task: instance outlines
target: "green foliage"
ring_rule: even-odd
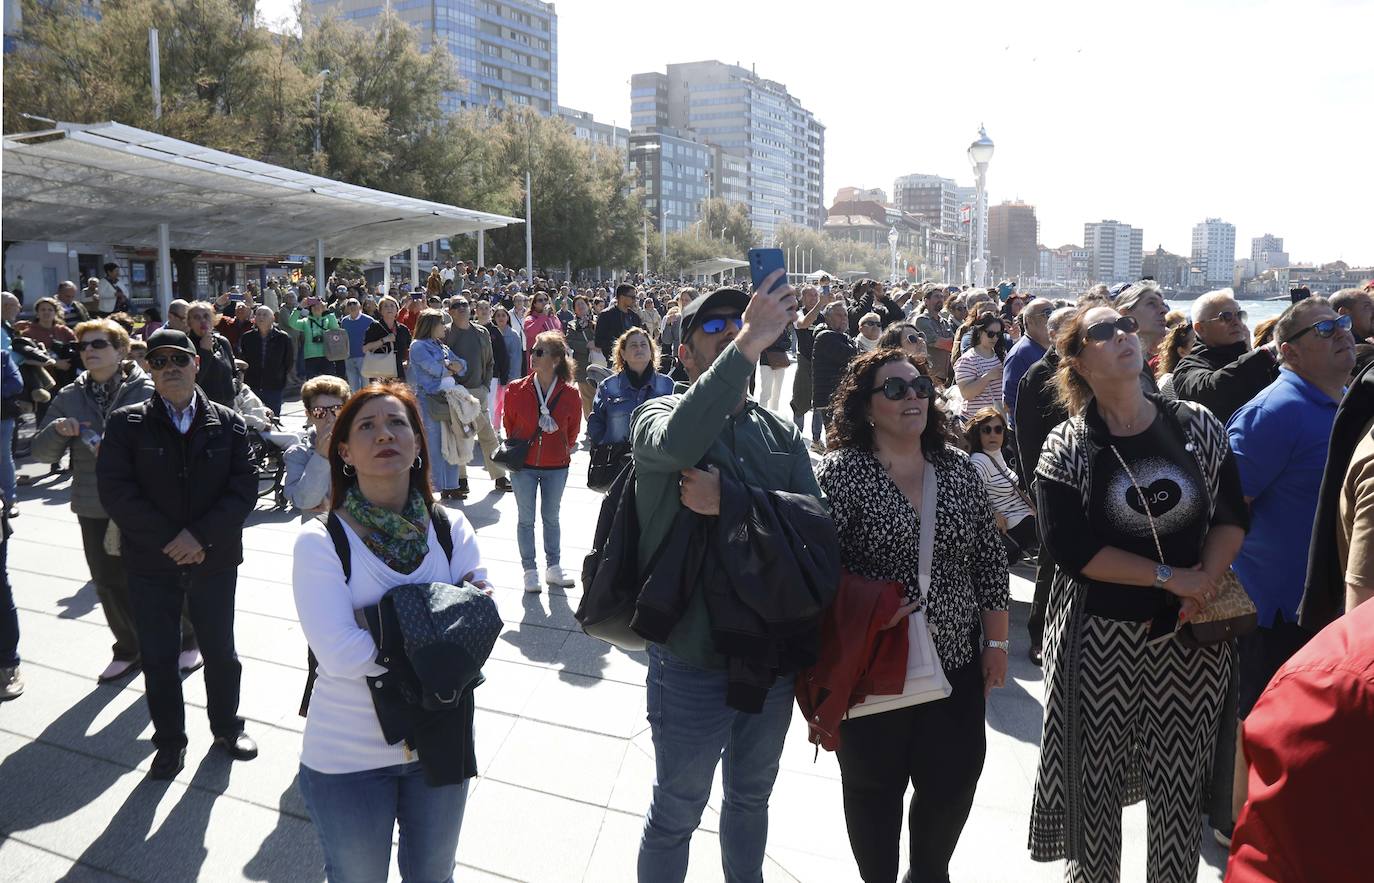
[[[800,247],[801,252],[810,254],[798,260],[808,273],[823,270],[842,276],[849,273],[861,273],[878,278],[886,278],[890,270],[890,250],[865,244],[831,237],[813,229],[789,225],[779,225],[775,235],[776,246],[788,252],[795,247]]]

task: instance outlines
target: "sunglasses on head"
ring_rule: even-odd
[[[151,355],[147,357],[147,361],[150,367],[154,370],[160,370],[166,367],[170,361],[178,367],[186,367],[190,365],[193,359],[192,355],[182,352],[176,352],[171,354],[161,354]]]
[[[1229,323],[1233,320],[1237,319],[1241,322],[1247,321],[1248,317],[1248,313],[1244,310],[1240,310],[1236,311],[1226,310],[1209,319],[1202,320],[1200,321]]]
[[[1352,316],[1342,315],[1337,318],[1322,320],[1302,329],[1283,342],[1291,343],[1309,332],[1315,332],[1319,338],[1327,339],[1333,336],[1337,330],[1350,331],[1353,324]]]
[[[340,404],[325,406],[314,406],[310,408],[310,414],[315,419],[322,419],[327,416],[336,416],[343,406]]]
[[[910,381],[903,378],[889,377],[878,387],[869,390],[868,394],[872,396],[880,393],[887,399],[891,401],[899,401],[906,398],[909,391],[913,391],[918,399],[930,399],[934,393],[934,382],[928,377],[921,375]]]
[[[711,335],[723,332],[729,323],[737,330],[743,329],[743,316],[717,316],[704,319],[698,324],[698,328],[705,333]]]
[[[1121,316],[1116,319],[1094,323],[1085,330],[1085,341],[1105,342],[1112,339],[1118,330],[1128,334],[1133,334],[1138,330],[1139,324],[1137,320],[1130,316]]]
[[[103,350],[113,345],[106,339],[97,338],[99,339],[85,340],[81,341],[76,344],[77,348],[83,352],[89,349]]]
[[[1004,426],[1000,424],[985,423],[980,428],[980,432],[985,435],[1002,435],[1004,431]]]

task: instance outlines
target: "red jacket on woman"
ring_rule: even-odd
[[[534,388],[534,375],[530,374],[511,383],[507,388],[502,422],[505,434],[510,439],[532,439],[525,466],[548,469],[567,468],[580,431],[581,417],[581,399],[577,388],[560,380],[555,382],[553,390],[549,394],[550,411],[560,430],[555,433],[542,433],[537,429],[540,415],[538,396]]]

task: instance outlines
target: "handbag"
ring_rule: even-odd
[[[629,461],[631,456],[631,446],[629,442],[616,442],[597,445],[591,449],[587,478],[587,485],[589,489],[599,492],[606,492]]]
[[[942,663],[933,641],[925,612],[929,599],[930,574],[935,532],[937,481],[933,465],[928,460],[926,464],[920,517],[919,558],[920,608],[907,616],[908,641],[907,672],[902,692],[897,695],[871,695],[848,710],[848,717],[852,718],[890,711],[947,698],[953,690],[944,672]]]
[[[1217,585],[1218,593],[1194,617],[1175,631],[1178,640],[1186,646],[1196,649],[1217,644],[1249,633],[1258,627],[1258,611],[1233,571],[1229,566]],[[1130,480],[1139,500],[1148,501],[1122,456],[1113,444],[1111,448]],[[1143,503],[1150,526],[1160,563],[1165,564],[1163,553],[1148,502]],[[1205,488],[1206,478],[1204,470],[1203,479]]]
[[[350,354],[350,346],[347,333],[340,328],[323,330],[322,335],[325,351],[325,358],[331,362],[347,360]]]
[[[779,350],[765,350],[763,354],[764,365],[772,369],[787,369],[790,365],[790,360],[786,351]]]
[[[396,359],[388,344],[378,351],[366,353],[363,359],[360,375],[364,378],[383,378],[388,379],[397,378]]]

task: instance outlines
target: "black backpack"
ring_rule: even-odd
[[[331,511],[326,518],[326,528],[340,562],[346,583],[351,579],[351,549],[343,524],[335,512]],[[451,562],[454,549],[450,522],[446,512],[442,506],[431,506],[430,513],[437,539],[445,554],[447,560]],[[312,651],[308,649],[308,664],[307,679],[298,716],[306,717],[314,683],[317,676],[317,660]]]
[[[635,467],[632,460],[613,481],[602,502],[592,544],[592,550],[584,559],[582,573],[583,596],[574,615],[585,633],[625,650],[643,650],[647,645],[645,640],[630,628],[641,586],[638,558],[640,531],[635,499]]]

